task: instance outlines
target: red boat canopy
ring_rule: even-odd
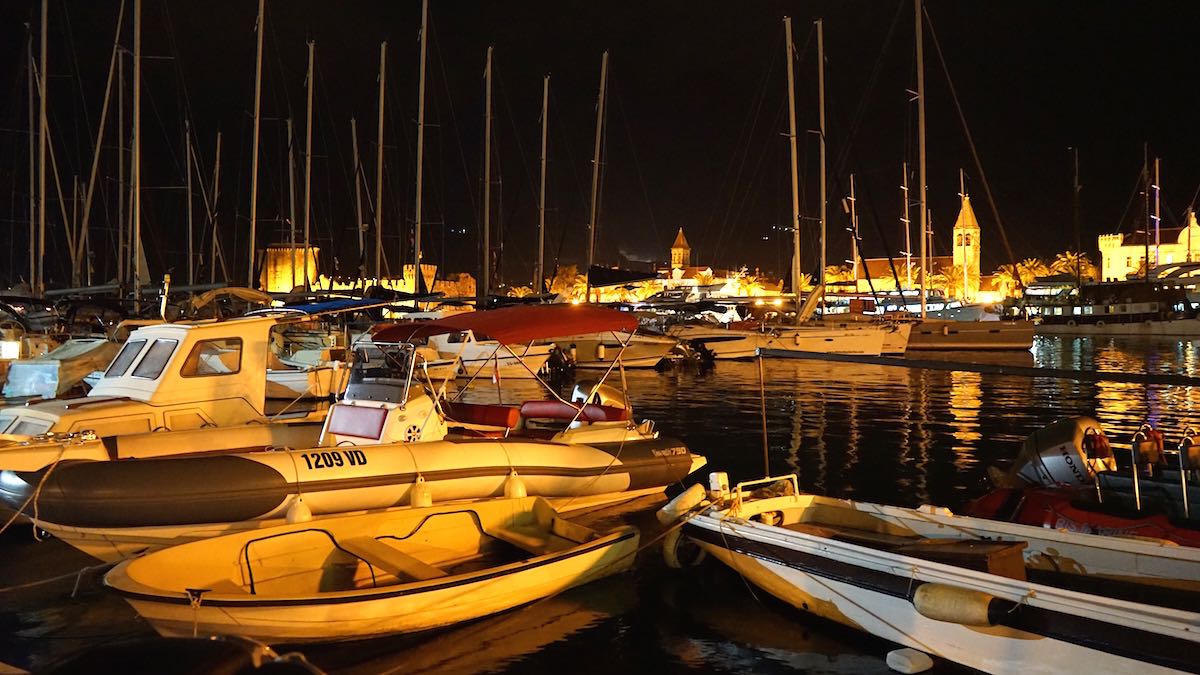
[[[634,331],[639,323],[633,314],[593,305],[549,304],[508,307],[494,310],[468,312],[430,321],[381,324],[377,326],[372,339],[378,342],[406,342],[416,338],[468,330],[473,331],[478,338],[490,338],[505,344],[527,343],[534,340],[606,331]]]

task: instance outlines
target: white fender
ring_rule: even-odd
[[[695,547],[696,552],[690,556],[681,555],[681,547],[688,541],[683,535],[681,527],[674,527],[664,536],[662,553],[665,564],[671,569],[680,569],[698,564],[705,559],[707,553],[703,548]]]
[[[304,501],[302,496],[298,495],[292,498],[286,513],[286,523],[293,524],[312,521],[313,517],[312,511]]]
[[[663,506],[656,514],[658,521],[665,525],[671,524],[700,504],[704,500],[706,493],[704,486],[700,484],[694,484]]]

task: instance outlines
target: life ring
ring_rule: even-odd
[[[667,566],[673,569],[680,569],[697,565],[706,558],[707,552],[689,539],[683,536],[682,527],[675,527],[667,532],[663,540],[663,559]]]
[[[1067,326],[1072,327],[1076,326],[1077,324],[1076,320],[1072,319],[1069,319],[1066,323]]]
[[[1096,327],[1100,328],[1105,326],[1106,322],[1102,320],[1098,320],[1095,324]]]

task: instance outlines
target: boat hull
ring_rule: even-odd
[[[964,583],[964,575],[947,566],[921,561],[914,565],[901,556],[889,556],[848,544],[766,528],[701,515],[685,524],[684,533],[709,553],[760,588],[799,609],[900,644],[987,672],[998,673],[1018,672],[1051,673],[1090,671],[1116,673],[1175,672],[1194,668],[1194,651],[1200,644],[1200,637],[1191,632],[1197,615],[1134,604],[1146,626],[1114,610],[1101,599],[1088,603],[1082,594],[1058,592],[1057,602],[1036,601],[1044,588],[983,574],[978,586],[1001,598],[1004,592],[1035,591],[1008,612],[998,614],[993,625],[970,625],[928,618],[914,607],[916,589],[928,583]]]
[[[771,350],[878,356],[883,352],[886,331],[882,328],[837,328],[809,327],[782,329],[779,335],[773,333],[747,330],[684,326],[677,329],[675,335],[709,351],[718,359],[745,359],[754,358],[760,350]]]
[[[973,351],[994,350],[1030,350],[1036,329],[1031,321],[970,321],[924,320],[914,326],[910,336],[907,349],[911,351],[932,351],[955,350]]]
[[[612,366],[613,361],[619,354],[621,363],[627,368],[645,368],[654,367],[674,349],[679,341],[673,337],[636,333],[630,338],[629,333],[617,332],[616,333],[588,334],[555,338],[554,342],[572,359],[576,368],[587,369],[606,369]],[[627,344],[622,352],[622,345]]]
[[[1089,323],[1073,321],[1066,323],[1049,323],[1043,322],[1037,325],[1036,333],[1040,335],[1114,336],[1155,336],[1200,337],[1200,319],[1150,320],[1128,322],[1106,321],[1102,319]]]

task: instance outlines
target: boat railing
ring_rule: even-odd
[[[253,572],[253,566],[249,558],[249,549],[252,544],[298,534],[313,532],[325,535],[336,549],[366,564],[370,572],[373,587],[378,587],[374,566],[363,557],[352,552],[340,545],[332,533],[322,528],[306,528],[304,529],[263,536],[247,541],[243,547],[241,556],[245,560],[251,596],[256,594],[256,584]]]
[[[459,510],[441,512],[427,515],[420,520],[416,525],[408,534],[402,535],[385,534],[375,538],[382,540],[389,539],[397,541],[404,541],[414,536],[423,528],[426,523],[433,519],[441,516],[445,516],[465,514],[469,516],[475,526],[480,534],[488,535],[476,511],[471,509],[463,509]]]
[[[800,495],[797,476],[794,474],[789,474],[785,476],[770,476],[749,481],[745,481],[737,483],[734,489],[734,500],[737,504],[743,502],[744,494],[746,489],[754,486],[775,484],[781,481],[786,481],[790,482],[792,490],[790,495],[774,495],[777,496],[790,496],[795,497]]]

